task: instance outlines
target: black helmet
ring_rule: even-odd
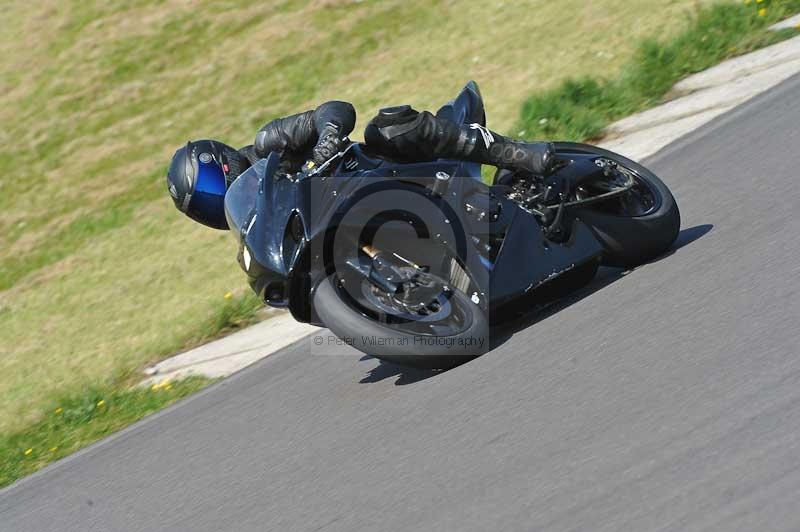
[[[228,229],[224,211],[224,198],[227,188],[236,177],[249,166],[247,159],[235,149],[223,143],[212,140],[189,141],[186,146],[177,150],[173,156],[167,176],[167,184],[169,192],[177,208],[195,221],[216,229]]]

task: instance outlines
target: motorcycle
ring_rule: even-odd
[[[531,306],[543,288],[556,285],[575,289],[589,282],[601,265],[631,268],[665,253],[675,241],[680,227],[679,209],[667,186],[647,168],[618,154],[587,144],[557,142],[554,169],[546,176],[499,169],[489,186],[482,181],[480,164],[449,159],[418,163],[391,161],[370,152],[369,146],[353,142],[325,163],[293,174],[282,173],[279,154],[269,154],[237,178],[226,192],[225,207],[229,228],[240,247],[237,258],[253,290],[267,305],[288,309],[296,320],[327,327],[344,342],[369,355],[392,362],[426,368],[448,368],[485,353],[490,347],[490,332],[511,313]],[[478,85],[470,81],[456,98],[436,113],[458,123],[486,125],[484,108]]]

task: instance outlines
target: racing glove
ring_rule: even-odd
[[[342,134],[342,129],[338,124],[331,122],[327,122],[323,127],[319,134],[319,138],[312,151],[312,160],[317,166],[320,165],[341,151],[347,142],[347,137]]]

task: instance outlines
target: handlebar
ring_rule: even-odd
[[[334,161],[344,156],[354,145],[346,136],[343,140],[349,143],[342,151],[335,154],[323,163],[318,166],[311,160],[309,160],[302,166],[300,171],[294,176],[298,179],[313,177],[318,175],[327,169],[332,163]]]

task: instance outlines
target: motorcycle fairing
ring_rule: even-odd
[[[598,257],[602,249],[587,227],[576,219],[569,240],[559,243],[546,240],[536,218],[480,181],[480,164],[448,160],[409,164],[395,164],[371,157],[357,144],[352,146],[331,176],[293,179],[278,173],[279,155],[274,152],[244,172],[230,187],[225,202],[229,224],[240,245],[237,259],[255,293],[270,306],[288,307],[298,321],[317,321],[310,305],[315,285],[330,272],[324,252],[326,239],[359,197],[359,192],[372,187],[397,187],[422,194],[431,201],[439,201],[444,211],[454,213],[449,217],[463,221],[465,238],[458,242],[419,239],[410,243],[397,240],[398,249],[406,247],[446,278],[461,270],[469,279],[457,285],[485,311],[496,309],[563,272]],[[483,105],[476,84],[470,82],[457,98],[439,110],[462,122],[485,123]],[[465,211],[468,198],[490,194],[498,199],[500,206],[496,220],[479,220]],[[434,198],[431,189],[437,171],[452,175],[447,193],[443,198]],[[492,257],[480,245],[491,236],[503,238],[499,250]],[[426,229],[428,235],[447,234],[447,216]],[[246,188],[257,191],[249,200],[241,192]],[[343,231],[364,232],[364,227],[342,227]],[[237,204],[249,201],[249,207]]]

